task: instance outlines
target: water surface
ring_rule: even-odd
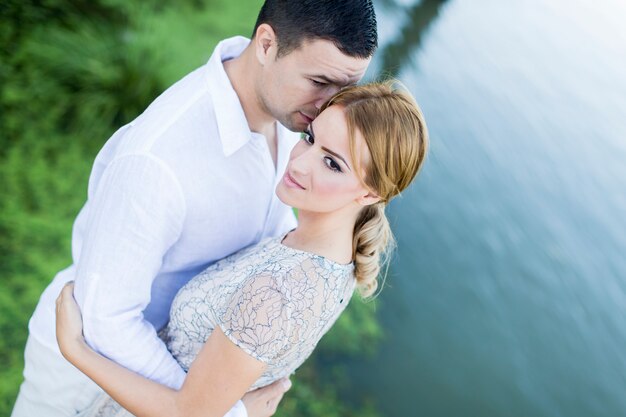
[[[626,25],[626,3],[617,0],[598,2],[580,0],[524,1],[451,0],[414,2],[378,2],[381,47],[371,73],[394,73],[416,96],[426,116],[432,139],[431,153],[419,180],[388,210],[399,246],[378,310],[387,336],[376,358],[351,363],[352,397],[372,396],[385,416],[626,416]]]

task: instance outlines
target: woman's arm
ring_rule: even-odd
[[[65,358],[88,376],[122,406],[138,417],[146,416],[155,417],[163,416],[172,417],[214,416],[222,417],[261,375],[265,368],[265,364],[249,355],[232,343],[223,333],[219,327],[215,329],[192,364],[182,388],[178,391],[166,387],[141,376],[96,353],[86,343],[82,335],[82,322],[79,309],[72,295],[73,285],[65,285],[57,301],[57,338],[60,349]]]

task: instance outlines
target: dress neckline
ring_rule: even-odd
[[[291,247],[283,243],[284,239],[288,236],[287,235],[296,229],[293,229],[283,235],[276,238],[278,245],[294,253],[299,254],[305,255],[312,258],[319,259],[330,265],[334,267],[343,269],[348,270],[354,270],[354,261],[347,264],[340,263],[336,261],[330,259],[322,255],[307,251]]]

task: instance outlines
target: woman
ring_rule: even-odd
[[[381,261],[391,242],[391,234],[384,210],[386,203],[409,185],[423,163],[427,147],[427,133],[421,112],[409,94],[394,89],[391,83],[349,87],[331,98],[292,151],[286,171],[276,190],[278,197],[286,204],[299,209],[299,226],[284,237],[265,240],[218,262],[193,279],[179,291],[172,305],[169,324],[161,334],[174,356],[188,372],[183,388],[176,391],[137,375],[94,352],[84,341],[79,310],[72,297],[70,285],[64,288],[57,302],[57,337],[61,351],[66,358],[103,388],[112,398],[133,414],[139,416],[222,416],[245,392],[290,375],[309,355],[346,306],[356,286],[365,298],[375,293]],[[105,398],[89,410],[88,415],[108,416],[126,413],[112,400]]]

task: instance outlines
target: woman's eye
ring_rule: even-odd
[[[325,156],[324,161],[327,167],[333,171],[338,172],[342,172],[341,168],[333,159],[329,157],[326,157]]]
[[[312,79],[310,80],[313,85],[317,87],[324,87],[328,84],[327,83],[315,80],[316,79]]]
[[[301,133],[301,138],[306,142],[310,144],[314,144],[314,139],[307,131]]]

